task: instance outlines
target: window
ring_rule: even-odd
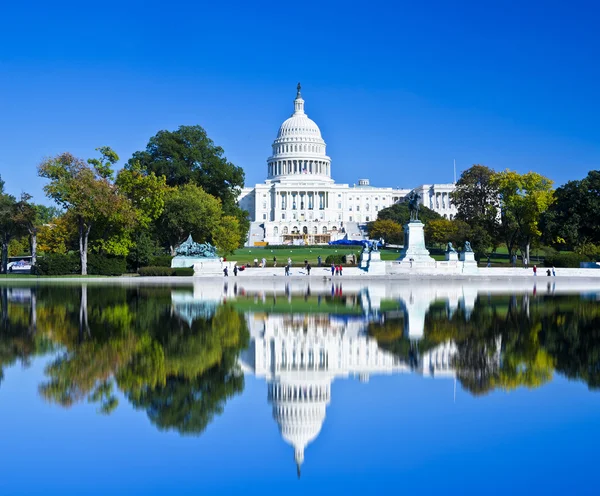
[[[267,203],[266,202],[267,201],[263,202],[263,209],[267,209]]]
[[[379,207],[377,204],[375,207],[375,208],[376,213],[379,209]]]
[[[332,229],[332,231],[337,231],[337,226],[333,226]]]
[[[308,228],[307,226],[303,226],[303,234],[308,234]]]
[[[281,215],[282,220],[285,220],[286,216],[285,212],[284,214],[283,212]]]
[[[327,234],[327,227],[325,226],[323,226],[322,231],[323,234]]]
[[[352,222],[352,216],[349,216],[349,222]]]
[[[318,230],[317,226],[314,226],[313,229],[313,234],[318,234]]]
[[[349,206],[349,211],[352,211],[352,206]]]
[[[358,205],[357,204],[356,209],[357,212],[360,211],[360,206]]]
[[[368,216],[366,216],[366,222],[369,222],[370,221],[370,217]]]
[[[277,236],[279,231],[277,226],[275,226],[273,230],[273,234],[276,236]]]
[[[340,209],[342,208],[342,203],[340,202],[338,202],[338,204],[337,208]]]
[[[267,214],[265,214],[267,213],[263,214],[263,220],[266,220],[267,218]]]
[[[287,236],[288,232],[288,228],[289,227],[285,226],[283,228],[283,234],[286,234]]]

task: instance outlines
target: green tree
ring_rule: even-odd
[[[1,264],[2,272],[6,273],[8,261],[8,247],[12,240],[25,234],[25,229],[19,217],[19,213],[18,204],[14,196],[4,193],[4,182],[0,179],[0,228]]]
[[[213,241],[214,228],[218,225],[222,216],[221,201],[194,184],[186,184],[179,187],[169,189],[165,197],[164,209],[158,221],[158,228],[163,240],[173,256],[175,247],[190,234],[198,242]]]
[[[428,244],[443,245],[450,241],[454,242],[458,231],[458,226],[451,220],[442,218],[440,219],[435,219],[429,222],[425,225],[424,232]]]
[[[368,224],[368,231],[370,239],[378,239],[383,238],[386,243],[397,244],[402,244],[404,241],[404,235],[402,226],[398,223],[392,220],[386,219],[378,219],[377,220]]]
[[[215,245],[224,256],[227,256],[233,253],[240,245],[240,234],[239,221],[236,217],[224,215],[220,220],[218,225],[214,227],[213,234],[213,238]]]
[[[200,187],[207,193],[221,200],[224,214],[234,216],[239,220],[240,238],[241,242],[245,241],[249,228],[248,213],[239,207],[237,200],[244,185],[244,170],[228,161],[224,154],[224,150],[213,142],[201,126],[195,126],[181,126],[175,131],[160,131],[149,140],[146,150],[135,152],[125,168],[138,167],[145,173],[154,173],[158,176],[165,176],[167,186],[175,187],[192,184]]]
[[[600,187],[600,170],[591,170],[583,180],[570,181],[556,189],[554,202],[545,213],[542,220],[542,229],[545,242],[560,247],[566,247],[572,249],[588,244],[596,245],[600,244]]]
[[[455,191],[451,195],[451,199],[457,210],[456,218],[468,223],[470,240],[474,251],[488,255],[496,249],[499,242],[499,213],[498,206],[499,194],[498,187],[494,180],[495,172],[486,166],[475,164],[462,173],[456,185]]]
[[[102,147],[97,150],[101,152],[101,158],[88,160],[87,164],[69,153],[65,153],[45,160],[38,166],[38,174],[51,182],[44,187],[46,194],[71,214],[77,223],[82,275],[87,275],[87,264],[88,244],[91,230],[96,225],[100,226],[98,238],[102,246],[110,250],[112,241],[107,232],[115,225],[131,225],[136,221],[130,204],[118,190],[112,181],[112,167],[119,158],[109,147]]]
[[[410,218],[410,214],[407,202],[400,202],[392,205],[392,206],[382,209],[379,213],[377,217],[378,220],[391,220],[402,226],[409,222]],[[426,224],[432,220],[442,218],[439,214],[425,206],[421,206],[419,210],[419,219]]]
[[[519,174],[513,171],[507,170],[494,175],[493,182],[498,188],[501,211],[501,230],[504,234],[509,254],[517,243],[524,247],[525,255],[529,260],[530,245],[541,237],[541,233],[539,225],[543,214],[553,202],[554,194],[552,187],[553,181],[535,172],[529,172],[525,174]]]

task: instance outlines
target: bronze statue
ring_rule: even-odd
[[[175,250],[176,256],[199,257],[210,258],[217,258],[216,248],[209,243],[204,243],[200,244],[193,241],[191,234],[187,237],[187,240],[180,244]]]
[[[471,245],[469,241],[465,241],[464,250],[464,252],[473,252]]]
[[[456,251],[453,246],[452,243],[453,242],[448,242],[446,250],[446,253],[456,253]]]
[[[410,214],[410,221],[418,221],[418,214],[419,212],[421,195],[417,193],[417,192],[413,190],[407,195],[406,199],[408,202],[408,206]]]

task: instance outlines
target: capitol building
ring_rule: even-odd
[[[307,116],[304,109],[305,103],[298,85],[293,114],[283,122],[273,143],[271,156],[267,160],[267,178],[265,182],[242,190],[239,200],[241,207],[250,213],[251,226],[247,245],[264,244],[319,244],[345,238],[361,240],[367,223],[376,220],[380,210],[402,201],[412,191],[420,193],[423,205],[450,219],[456,215],[456,209],[450,200],[450,194],[454,189],[454,184],[425,184],[413,189],[398,189],[390,187],[372,187],[367,178],[359,179],[356,185],[336,184],[332,177],[331,160],[326,151],[326,144],[316,123]]]

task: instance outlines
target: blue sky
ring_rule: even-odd
[[[201,124],[232,161],[245,169],[248,185],[262,181],[266,175],[266,159],[280,123],[292,112],[296,83],[301,80],[308,115],[317,122],[328,145],[334,179],[352,184],[367,176],[374,185],[412,187],[425,182],[451,182],[453,158],[459,171],[477,162],[499,169],[536,170],[561,183],[599,168],[600,63],[599,6],[592,2],[535,1],[523,2],[169,2],[108,0],[100,3],[72,2],[5,2],[0,11],[0,173],[12,194],[28,191],[41,202],[43,181],[36,177],[36,166],[43,157],[68,150],[87,159],[98,146],[111,145],[125,161],[160,129],[174,129],[183,124]]]

